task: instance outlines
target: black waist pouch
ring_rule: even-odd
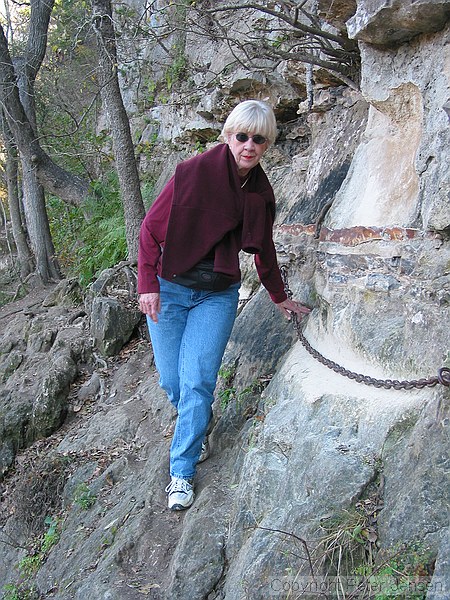
[[[225,291],[233,282],[232,277],[218,272],[213,271],[214,264],[213,261],[203,260],[198,263],[191,269],[184,273],[174,276],[172,282],[193,289],[208,291]]]

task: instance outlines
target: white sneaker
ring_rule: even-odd
[[[189,508],[192,504],[194,500],[194,493],[192,484],[189,480],[172,477],[171,482],[166,488],[165,491],[168,495],[168,507],[172,510],[183,510]]]

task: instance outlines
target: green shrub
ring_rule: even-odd
[[[45,522],[48,528],[42,539],[41,548],[41,553],[48,554],[52,547],[57,544],[60,538],[60,534],[58,526],[59,522],[57,518],[53,517],[46,517]]]
[[[80,483],[77,487],[75,491],[74,498],[74,502],[79,505],[82,509],[87,510],[95,504],[97,498],[90,489],[85,483]]]
[[[20,591],[16,585],[12,584],[8,584],[3,587],[3,593],[4,591],[3,598],[5,600],[21,600],[22,598],[20,594]]]
[[[48,202],[48,208],[51,231],[56,250],[61,266],[67,275],[78,277],[81,285],[85,287],[103,270],[112,266],[125,259],[127,255],[127,248],[124,215],[116,173],[112,172],[103,180],[94,182],[91,186],[91,192],[87,200],[82,207],[70,207],[65,203],[55,197],[51,197]]]
[[[41,597],[37,591],[34,579],[37,573],[42,566],[53,546],[59,541],[60,535],[59,521],[57,517],[48,517],[44,520],[47,530],[41,538],[33,540],[32,545],[34,549],[21,559],[17,566],[21,580],[16,584],[11,583],[3,586],[3,596],[4,600],[34,600]]]

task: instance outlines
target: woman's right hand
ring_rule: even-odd
[[[150,317],[153,322],[158,323],[158,313],[160,312],[161,308],[160,293],[146,293],[139,296],[139,307],[142,312]]]

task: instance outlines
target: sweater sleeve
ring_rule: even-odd
[[[278,265],[276,253],[273,238],[273,217],[272,210],[267,206],[265,225],[265,233],[262,251],[255,255],[255,265],[261,282],[267,290],[273,302],[277,304],[282,302],[288,298],[284,288],[284,285]]]
[[[160,291],[159,282],[157,278],[159,264],[165,240],[170,212],[172,203],[174,184],[174,178],[172,177],[163,189],[147,213],[141,225],[139,240],[138,261],[138,293],[141,294]]]

